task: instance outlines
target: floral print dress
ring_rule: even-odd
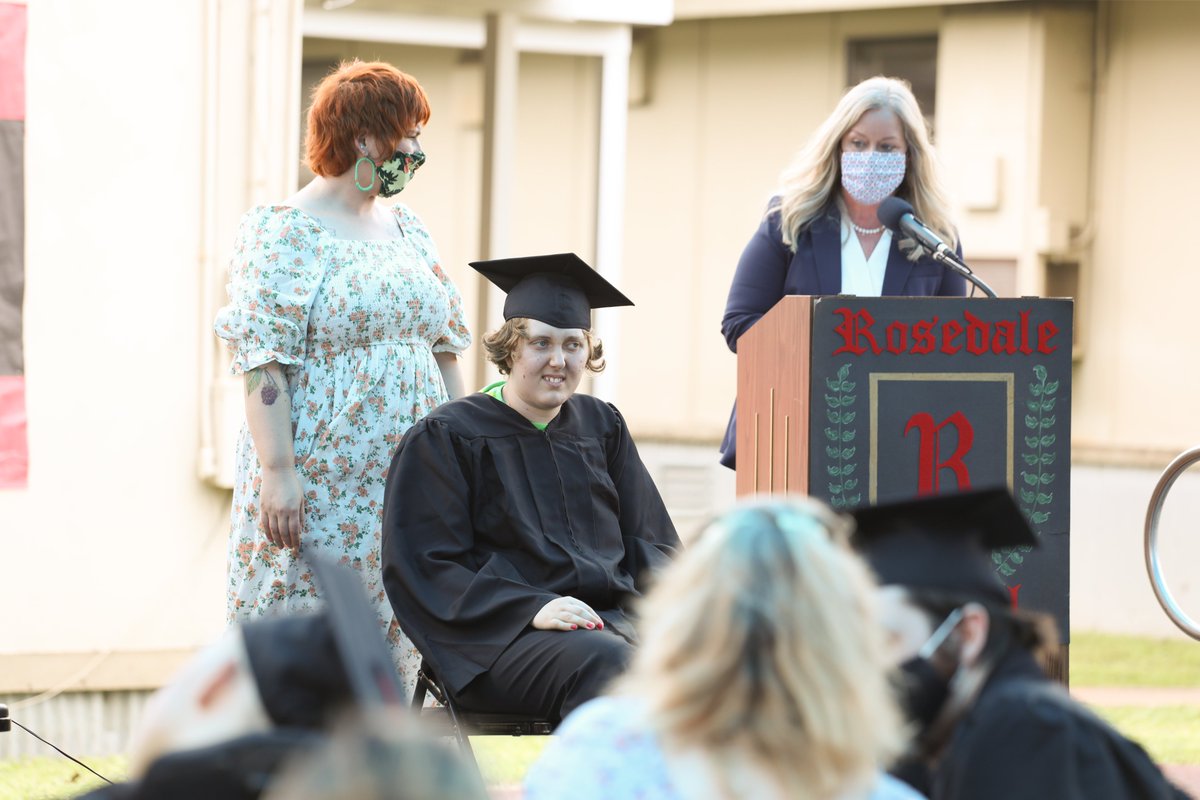
[[[274,360],[285,369],[290,389],[295,463],[305,493],[300,551],[270,545],[258,523],[261,468],[250,432],[244,425],[238,440],[228,559],[227,612],[231,622],[317,609],[323,603],[306,555],[320,552],[359,570],[406,689],[414,685],[419,656],[396,622],[381,580],[381,523],[387,469],[402,435],[417,420],[448,398],[434,352],[462,352],[470,343],[459,293],[440,267],[433,242],[418,217],[400,204],[393,209],[403,237],[392,240],[339,240],[316,219],[293,207],[267,206],[251,210],[242,219],[231,264],[230,303],[218,312],[214,330],[231,348],[235,375]]]

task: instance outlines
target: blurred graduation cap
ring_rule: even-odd
[[[503,312],[505,320],[521,317],[535,319],[558,328],[576,328],[589,330],[591,326],[591,309],[634,305],[631,301],[574,253],[553,254],[471,262],[470,265],[507,294]]]
[[[990,488],[920,498],[901,502],[864,507],[851,512],[858,526],[852,541],[869,563],[881,584],[931,590],[972,599],[991,601],[1006,606],[1010,603],[1009,593],[996,572],[990,551],[1001,548],[1037,545],[1037,539],[1007,488]]]
[[[403,702],[403,690],[356,571],[318,556],[308,556],[327,606],[321,614],[284,618],[248,624],[242,629],[245,647],[264,706],[276,725],[309,728],[323,728],[342,706],[351,704],[366,709]]]

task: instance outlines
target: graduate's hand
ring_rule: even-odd
[[[534,628],[542,630],[558,630],[567,631],[581,628],[603,630],[604,622],[587,604],[573,597],[566,596],[550,601],[535,616],[532,622]]]
[[[267,467],[263,468],[260,498],[259,523],[270,542],[276,546],[298,549],[301,529],[303,494],[300,480],[293,466],[281,467]]]

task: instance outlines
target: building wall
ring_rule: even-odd
[[[1193,78],[1200,70],[1200,5],[1192,3],[1122,3],[1102,4],[1105,15],[1098,54],[1097,123],[1092,259],[1083,290],[1087,299],[1085,348],[1076,373],[1075,436],[1077,447],[1172,452],[1200,442],[1200,418],[1195,411],[1200,390],[1191,325],[1200,288],[1200,274],[1191,255],[1190,233],[1195,230],[1195,188],[1200,172],[1185,140],[1200,118],[1200,109],[1191,99]],[[1156,454],[1151,460],[1164,465],[1166,457]]]
[[[30,466],[28,489],[0,492],[0,608],[5,621],[0,663],[11,653],[161,650],[194,646],[223,627],[224,538],[229,497],[196,479],[201,378],[195,364],[207,331],[199,318],[199,170],[202,82],[201,4],[140,1],[117,4],[43,0],[30,4],[27,70],[27,288],[25,310]]]

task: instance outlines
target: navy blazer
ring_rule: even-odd
[[[778,198],[773,198],[761,223],[740,258],[731,286],[722,322],[722,332],[730,349],[736,353],[738,339],[786,295],[835,295],[841,293],[841,237],[840,214],[836,206],[832,206],[799,235],[794,252],[783,242]],[[882,287],[882,296],[965,296],[967,280],[927,256],[911,262],[898,246],[899,237],[893,235]],[[735,462],[736,432],[736,405],[721,448],[721,463],[732,468]]]

